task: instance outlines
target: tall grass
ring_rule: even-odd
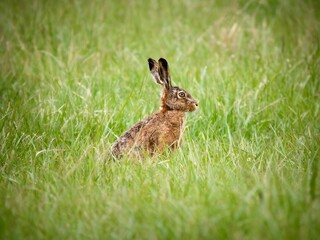
[[[37,238],[107,239],[318,239],[320,234],[320,184],[319,165],[320,51],[319,46],[320,32],[319,5],[317,1],[282,0],[264,1],[113,1],[5,1],[0,2],[0,187],[0,235],[2,239]],[[174,83],[189,91],[199,102],[199,110],[188,115],[183,147],[173,154],[134,164],[127,158],[119,163],[107,160],[111,144],[119,135],[137,121],[158,110],[160,88],[152,81],[146,61],[148,57],[168,59]]]

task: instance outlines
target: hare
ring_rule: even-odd
[[[198,103],[188,92],[176,86],[172,86],[170,76],[168,62],[163,58],[161,58],[157,61],[149,57],[148,61],[150,71],[156,83],[160,84],[162,87],[161,102],[160,110],[147,118],[137,123],[122,135],[112,146],[112,154],[115,158],[119,158],[124,155],[129,155],[140,158],[147,154],[152,156],[158,153],[164,152],[168,149],[173,150],[178,147],[182,134],[185,115],[185,112],[191,112],[197,109]]]

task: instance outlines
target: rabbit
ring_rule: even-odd
[[[148,59],[149,69],[156,83],[162,86],[161,101],[160,110],[143,120],[137,123],[123,134],[112,146],[111,152],[116,159],[120,158],[124,155],[132,156],[140,158],[146,155],[150,155],[153,156],[158,153],[163,153],[168,149],[173,150],[179,147],[185,119],[185,113],[195,111],[198,106],[197,101],[188,92],[177,86],[172,86],[168,63],[164,58],[161,58],[157,61],[151,58]]]

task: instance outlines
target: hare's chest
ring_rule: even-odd
[[[178,146],[181,138],[182,133],[182,129],[180,128],[173,128],[175,129],[171,129],[171,131],[166,131],[161,133],[159,136],[158,142],[163,143],[164,143],[168,146],[174,146],[172,147]]]
[[[158,134],[157,134],[159,139],[158,140],[159,142],[163,142],[167,144],[167,145],[171,145],[179,141],[183,132],[184,124],[183,118],[179,118],[181,119],[175,119],[174,121],[171,119],[166,119],[160,124]]]
[[[143,146],[148,146],[149,149],[157,148],[161,148],[166,145],[173,146],[177,145],[181,137],[183,131],[183,127],[184,123],[183,118],[176,118],[165,116],[156,116],[157,117],[152,118],[144,127],[141,131],[138,140],[138,145]]]

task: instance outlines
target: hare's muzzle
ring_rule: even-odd
[[[190,112],[195,111],[198,106],[198,103],[196,101],[192,101],[189,106],[189,110]]]

